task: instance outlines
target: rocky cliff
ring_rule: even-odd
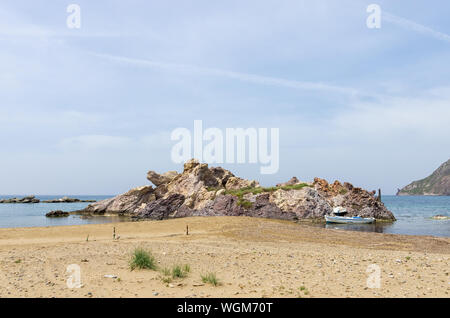
[[[349,216],[374,217],[379,220],[395,220],[393,214],[374,196],[375,192],[368,192],[360,188],[354,187],[350,184],[336,181],[332,184],[322,179],[317,178],[311,183],[301,182],[295,177],[287,182],[268,188],[261,187],[257,181],[246,180],[235,176],[229,171],[219,167],[210,167],[195,160],[191,160],[184,164],[184,169],[182,173],[172,171],[162,174],[151,171],[146,176],[155,186],[145,186],[133,189],[126,193],[113,198],[89,205],[82,213],[93,214],[103,214],[114,213],[128,215],[135,219],[162,219],[193,216],[238,216],[240,215],[291,220],[316,219],[323,220],[324,215],[331,213],[334,206],[342,206],[346,208]]]
[[[432,174],[426,178],[421,180],[415,181],[401,189],[398,190],[397,195],[450,195],[450,159],[444,163],[436,170]]]

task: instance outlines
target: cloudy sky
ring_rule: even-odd
[[[295,176],[302,180],[310,180],[317,176],[333,181],[339,179],[371,190],[380,188],[388,195],[415,179],[425,177],[450,157],[450,4],[447,0],[425,1],[377,1],[382,10],[381,29],[368,29],[366,7],[374,1],[334,0],[321,1],[277,0],[111,1],[1,0],[0,12],[0,194],[117,194],[147,183],[146,170],[181,170],[181,166],[172,162],[170,133],[177,127],[193,128],[193,120],[202,119],[204,127],[280,128],[280,166],[277,174],[260,175],[259,164],[228,164],[222,165],[243,177],[260,180],[266,186]],[[77,3],[81,9],[81,29],[69,29],[66,24],[67,5]]]

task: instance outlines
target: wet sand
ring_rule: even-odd
[[[400,235],[347,231],[320,228],[283,221],[242,217],[199,217],[159,221],[132,222],[56,227],[0,229],[0,297],[444,297],[448,298],[450,290],[450,238]],[[189,264],[191,270],[185,278],[174,279],[170,284],[162,281],[163,274],[159,271],[145,270],[130,270],[128,264],[132,251],[137,247],[143,247],[152,251],[160,268],[170,267],[176,264]],[[66,283],[70,275],[66,270],[70,264],[77,264],[81,270],[81,288],[69,288]],[[379,289],[367,284],[368,268],[374,268],[372,264],[379,266],[381,277]],[[202,283],[200,274],[215,272],[221,284],[216,287]],[[113,241],[113,226],[120,238]],[[186,225],[189,225],[189,235],[186,235]],[[111,274],[117,278],[104,277]]]

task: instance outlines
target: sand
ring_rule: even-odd
[[[450,238],[396,235],[325,229],[283,221],[241,217],[201,217],[160,221],[130,222],[111,224],[34,228],[0,229],[0,297],[445,297],[449,297],[450,285]],[[132,252],[137,246],[151,250],[161,268],[170,267],[176,264],[189,264],[190,270],[187,277],[176,279],[169,283],[162,282],[163,275],[160,271],[144,270],[130,270],[128,263]],[[81,271],[80,276],[82,287],[69,289],[67,282],[71,274],[66,270],[70,264],[77,264]],[[208,272],[214,272],[221,283],[218,287],[203,283],[200,276]],[[380,268],[380,286],[366,284],[370,274],[367,269]],[[113,241],[112,234],[113,226],[120,238]],[[189,236],[184,232],[189,224]]]

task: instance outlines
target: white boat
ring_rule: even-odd
[[[369,224],[375,222],[375,218],[363,218],[358,216],[354,217],[333,216],[331,216],[325,215],[326,222],[329,223],[351,224]]]

